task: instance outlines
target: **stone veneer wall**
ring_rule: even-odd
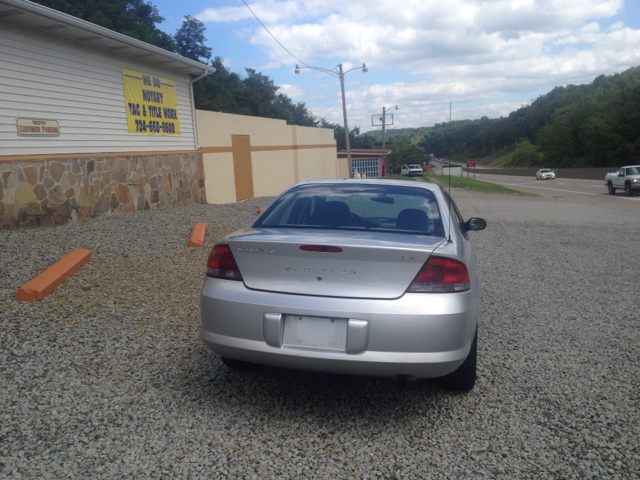
[[[202,153],[148,156],[135,156],[41,161],[37,162],[0,163],[0,229],[11,229],[49,227],[85,221],[98,217],[128,212],[133,212],[179,204],[206,203]]]

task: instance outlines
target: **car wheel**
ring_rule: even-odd
[[[625,186],[624,191],[626,196],[630,197],[632,195],[632,191],[630,183],[626,183]]]
[[[441,382],[444,387],[453,391],[469,391],[474,387],[476,379],[477,363],[477,340],[478,334],[476,329],[471,349],[467,357],[461,366],[453,372],[441,378]]]
[[[609,181],[608,184],[608,192],[610,195],[614,195],[616,191],[616,190],[613,186],[611,181]]]
[[[220,357],[225,366],[234,370],[241,371],[250,371],[255,369],[256,365],[248,362],[232,359],[225,357]]]

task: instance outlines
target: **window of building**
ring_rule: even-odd
[[[352,165],[355,171],[359,172],[363,178],[366,177],[378,177],[378,160],[377,156],[372,158],[352,158]]]

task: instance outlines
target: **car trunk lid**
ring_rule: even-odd
[[[397,298],[403,294],[435,248],[443,241],[443,237],[432,237],[421,235],[407,235],[396,233],[363,232],[355,231],[341,232],[322,230],[294,229],[253,231],[249,234],[230,237],[228,242],[246,286],[252,289],[286,293],[338,297],[373,298]]]

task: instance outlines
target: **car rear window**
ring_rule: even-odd
[[[273,203],[264,214],[254,223],[253,228],[291,228],[348,229],[381,231],[438,236],[444,236],[444,232],[439,207],[434,193],[426,189],[391,185],[365,185],[344,184],[340,185],[302,185],[291,189]]]

